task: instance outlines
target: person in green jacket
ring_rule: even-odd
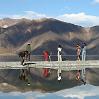
[[[29,42],[26,47],[26,51],[28,51],[28,61],[30,61],[30,57],[31,51],[31,44]]]

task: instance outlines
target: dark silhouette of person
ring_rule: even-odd
[[[28,51],[28,61],[30,61],[31,49],[31,44],[29,42],[26,47],[26,51]]]
[[[28,55],[28,51],[20,51],[22,52],[18,52],[20,53],[18,54],[21,59],[21,64],[22,66],[25,60],[26,58],[27,60]]]

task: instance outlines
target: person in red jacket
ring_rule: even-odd
[[[49,52],[47,50],[43,52],[44,60],[47,61],[49,60]]]
[[[46,49],[43,53],[44,61],[49,61],[49,53]],[[44,68],[43,71],[43,75],[44,77],[48,77],[49,73],[49,69],[48,68]]]

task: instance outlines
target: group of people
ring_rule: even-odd
[[[83,43],[81,47],[79,44],[77,44],[75,50],[76,48],[77,60],[80,60],[85,61],[86,57],[86,43]],[[31,44],[29,43],[28,45],[27,43],[26,50],[19,53],[19,58],[20,56],[22,60],[21,63],[23,66],[24,60],[26,60],[30,61],[31,48]],[[60,45],[58,45],[57,50],[57,56],[58,60],[57,58],[58,61],[62,61],[62,53],[63,47]],[[50,54],[46,49],[43,53],[44,60],[47,61],[51,60]],[[43,75],[46,77],[48,77],[49,73],[49,69],[48,68],[44,68]],[[58,81],[61,81],[61,68],[59,68],[57,74],[58,72]],[[78,70],[76,78],[78,81],[80,78],[81,72],[82,71]],[[84,69],[83,72],[85,72]]]
[[[62,46],[60,44],[57,49],[58,53],[57,51],[58,58],[58,61],[62,61]],[[45,61],[49,61],[50,60],[51,61],[50,53],[46,50],[43,52],[44,59]],[[46,77],[48,77],[50,73],[48,68],[44,68],[43,71],[43,75]],[[57,74],[58,72],[58,81],[62,80],[61,79],[61,69],[59,67]]]
[[[62,46],[60,45],[58,45],[57,51],[58,61],[62,61]],[[50,59],[50,53],[46,50],[44,51],[43,52],[44,60],[47,61],[51,60]]]
[[[77,60],[80,60],[85,61],[86,59],[86,43],[82,43],[82,45],[81,47],[78,43],[76,46]],[[85,68],[81,70],[78,70],[76,75],[76,79],[83,82],[84,86],[86,84],[85,77]],[[62,61],[62,47],[63,46],[59,45],[57,51],[58,49],[58,61]],[[61,70],[59,67],[58,72],[58,81],[61,81],[62,77],[61,79]]]
[[[76,48],[77,60],[80,60],[85,61],[86,57],[86,43],[83,43],[81,47],[79,44],[77,44],[75,50]],[[57,51],[58,61],[62,61],[62,49],[63,49],[61,45],[58,45]],[[50,54],[47,50],[43,52],[45,62],[46,61],[50,60],[49,59],[49,54]]]
[[[81,47],[78,43],[76,46],[77,58],[77,60],[81,60],[82,59],[82,61],[85,61],[86,57],[86,43],[83,43]],[[25,51],[21,51],[19,54],[19,57],[23,58],[22,59],[22,65],[25,59],[29,61],[30,61],[31,48],[31,44],[29,42],[26,47],[26,50]],[[62,49],[63,49],[61,45],[58,45],[57,51],[58,61],[62,61]],[[47,50],[43,52],[44,60],[47,61],[49,60],[49,55],[50,57],[49,53],[50,54]],[[82,58],[81,57],[82,55]]]

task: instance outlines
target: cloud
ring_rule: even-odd
[[[37,13],[33,11],[24,11],[24,13],[23,14],[19,14],[9,15],[0,15],[0,19],[3,18],[7,17],[15,19],[27,18],[28,19],[38,19],[48,17],[44,14]]]
[[[99,0],[94,0],[93,2],[94,4],[99,3]]]
[[[95,25],[99,25],[99,16],[88,15],[83,12],[79,13],[75,14],[76,13],[70,14],[66,14],[58,16],[57,19],[61,20],[62,21],[71,23],[83,26],[87,26],[87,27]]]
[[[48,17],[44,14],[42,14],[31,11],[25,11],[25,13],[21,15],[12,15],[11,17],[15,19],[27,18],[28,19],[38,19],[46,17]]]

